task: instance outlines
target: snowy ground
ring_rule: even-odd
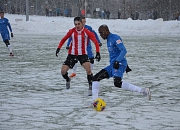
[[[2,44],[0,45],[2,49],[0,53],[1,65],[0,100],[1,104],[0,109],[0,128],[3,130],[43,129],[83,129],[95,129],[99,130],[106,129],[111,129],[115,130],[122,129],[151,129],[156,130],[160,129],[167,130],[179,130],[180,113],[179,106],[180,108],[179,83],[180,74],[179,63],[179,53],[180,47],[179,42],[180,38],[176,37],[169,37],[164,39],[164,37],[123,37],[124,41],[129,53],[128,53],[127,57],[129,64],[133,71],[128,74],[125,74],[124,80],[143,87],[150,87],[152,91],[152,100],[150,101],[136,93],[126,91],[113,87],[112,79],[101,81],[101,91],[100,95],[107,103],[107,107],[104,112],[99,112],[89,109],[80,108],[92,100],[87,95],[87,86],[85,73],[79,65],[77,77],[72,80],[72,87],[69,91],[65,89],[65,82],[62,78],[59,71],[61,64],[67,55],[65,49],[61,50],[61,57],[55,57],[56,43],[59,39],[57,36],[27,35],[17,35],[12,41],[15,57],[8,57],[6,47]],[[100,63],[96,63],[94,73],[107,64],[108,64],[107,51],[103,51],[102,54],[102,60]],[[105,45],[101,48],[105,50]]]
[[[139,94],[119,89],[113,86],[113,79],[104,80],[100,83],[101,87],[100,97],[106,101],[107,105],[106,109],[102,112],[97,112],[92,109],[83,109],[82,107],[91,101],[91,97],[87,96],[87,88],[88,90],[86,75],[84,71],[79,64],[77,76],[72,81],[72,87],[68,90],[65,89],[65,82],[60,73],[60,68],[67,55],[67,51],[64,45],[60,52],[59,57],[54,56],[58,44],[63,35],[54,34],[49,36],[50,31],[42,30],[34,34],[30,27],[25,31],[18,31],[21,29],[23,30],[26,23],[22,22],[22,26],[13,22],[14,28],[14,38],[10,41],[13,47],[14,57],[9,57],[7,50],[3,42],[0,42],[0,46],[1,50],[0,55],[0,130],[24,130],[29,129],[38,130],[42,129],[63,130],[120,130],[145,130],[149,129],[154,130],[179,130],[180,126],[180,88],[179,90],[180,82],[180,37],[176,35],[178,31],[165,36],[163,32],[161,35],[140,35],[132,36],[122,35],[119,31],[118,34],[121,35],[128,52],[127,56],[128,62],[133,71],[128,74],[124,74],[124,80],[142,87],[150,87],[152,92],[152,99],[150,102]],[[104,39],[101,51],[102,61],[95,63],[95,68],[93,72],[95,73],[108,64],[107,50]],[[33,26],[32,30],[36,30]]]

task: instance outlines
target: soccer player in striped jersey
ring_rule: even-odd
[[[88,41],[87,50],[87,54],[89,58],[91,66],[91,70],[93,70],[94,64],[94,57],[93,50],[91,45],[91,41],[89,39]],[[98,40],[99,46],[103,46],[102,45],[99,38],[97,34],[92,28],[91,26],[87,25],[86,24],[86,19],[85,17],[81,17],[84,28],[86,28],[90,31],[93,32],[97,40]],[[73,70],[72,68],[73,72],[70,76],[70,78],[74,77],[76,76],[76,72],[78,64],[79,63],[76,63],[73,68]],[[71,45],[72,38],[69,38],[68,41],[66,48],[67,49],[69,49],[70,43]],[[90,96],[92,95],[92,86],[89,87],[88,96]]]
[[[92,86],[92,81],[93,73],[92,75],[89,59],[87,53],[87,47],[89,38],[95,45],[96,51],[96,55],[95,57],[97,60],[99,62],[101,58],[99,44],[94,34],[87,29],[83,27],[82,19],[79,17],[75,17],[74,19],[74,23],[75,27],[69,30],[67,34],[64,36],[60,42],[56,51],[56,56],[58,56],[58,54],[61,48],[67,39],[71,37],[72,38],[72,42],[68,51],[68,55],[61,69],[61,73],[63,77],[66,81],[66,88],[69,89],[70,87],[70,82],[71,80],[69,76],[68,75],[68,70],[73,68],[76,62],[77,64],[78,60],[80,63],[86,71],[87,75],[87,79],[90,87]]]

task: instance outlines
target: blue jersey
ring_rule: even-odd
[[[8,19],[7,18],[4,18],[0,19],[0,32],[4,42],[6,39],[9,40],[10,40],[9,33],[9,31],[10,30],[11,33],[12,31],[11,26]],[[9,29],[8,31],[8,27]]]
[[[110,65],[105,68],[104,69],[108,72],[109,76],[110,77],[115,76],[120,77],[122,78],[123,76],[123,72],[124,74],[127,64],[127,60],[126,60],[125,56],[127,52],[127,51],[123,43],[121,38],[118,35],[110,33],[108,37],[107,38],[107,46],[109,53],[109,59]],[[120,65],[119,69],[117,70],[113,68],[113,64],[115,61],[119,61]]]
[[[91,42],[89,39],[87,47],[87,53],[89,58],[94,58],[93,52],[92,49]],[[85,25],[84,27],[88,29],[89,31],[93,32],[95,36],[99,43],[100,43],[100,40],[97,34],[92,28],[91,26]],[[69,38],[68,41],[67,46],[70,46],[72,38]]]

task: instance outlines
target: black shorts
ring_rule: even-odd
[[[68,54],[68,55],[65,62],[64,61],[63,65],[67,65],[69,68],[73,68],[75,64],[79,61],[81,65],[86,62],[89,62],[89,59],[87,55],[74,55]]]

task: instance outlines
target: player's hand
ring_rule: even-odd
[[[66,46],[67,51],[69,48],[69,46]]]
[[[113,65],[113,68],[118,70],[119,68],[119,61],[115,61]]]
[[[98,62],[101,60],[101,57],[99,52],[97,52],[95,58]]]
[[[100,48],[102,45],[101,41],[99,44]]]
[[[13,37],[13,33],[11,33],[11,37]]]
[[[60,50],[60,48],[57,48],[56,53],[57,58],[58,56],[58,54]]]
[[[130,67],[127,65],[126,70],[125,69],[126,73],[127,73],[131,71],[132,71]]]

